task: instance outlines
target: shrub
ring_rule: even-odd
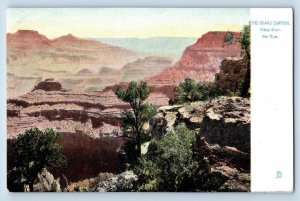
[[[186,78],[184,82],[179,84],[179,85],[176,89],[176,102],[181,103],[199,101],[203,101],[214,98],[221,95],[221,91],[220,90],[216,84],[211,82],[202,83],[198,83],[194,80],[190,78]]]
[[[199,169],[199,165],[194,149],[194,145],[196,137],[195,133],[180,125],[175,132],[169,132],[163,138],[157,139],[153,139],[149,146],[147,154],[139,159],[138,165],[134,168],[134,172],[138,175],[140,184],[139,189],[141,191],[192,191],[195,187],[195,177]]]
[[[234,37],[234,32],[232,32],[228,31],[228,34],[225,36],[224,41],[225,42],[229,42],[227,43],[233,44],[235,42]]]
[[[16,167],[8,171],[7,176],[7,188],[12,192],[20,192],[24,191],[24,187],[23,183],[24,179],[20,168],[16,168]]]
[[[65,156],[61,155],[60,135],[51,129],[46,129],[45,131],[41,131],[37,128],[33,128],[28,130],[23,134],[18,137],[14,145],[15,149],[17,153],[16,162],[17,166],[8,172],[8,188],[12,187],[12,188],[8,190],[15,191],[20,191],[20,188],[14,189],[10,184],[17,183],[21,186],[28,183],[30,191],[33,191],[33,186],[38,174],[45,168],[52,167],[57,167],[63,165],[66,161]]]

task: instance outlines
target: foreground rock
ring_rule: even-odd
[[[220,72],[216,74],[215,79],[215,81],[218,86],[223,93],[233,93],[237,91],[242,87],[242,83],[245,78],[247,70],[247,64],[244,59],[243,59],[239,57],[228,57],[221,62],[220,71]]]
[[[159,108],[159,113],[151,119],[150,124],[151,128],[158,134],[164,135],[168,132],[173,130],[179,125],[183,124],[188,128],[198,133],[197,146],[195,147],[203,160],[204,165],[197,178],[199,184],[198,191],[217,191],[250,192],[250,104],[249,99],[238,97],[220,97],[220,98],[205,102],[195,102],[190,104],[169,106]]]
[[[41,173],[39,173],[36,180],[33,188],[35,192],[60,192],[61,190],[60,184],[60,180],[59,179],[55,180],[53,175],[45,169],[43,169]]]
[[[231,146],[243,151],[250,153],[250,102],[248,98],[234,97],[220,97],[220,98],[205,102],[195,102],[190,104],[169,106],[159,108],[159,112],[150,122],[151,128],[157,133],[167,134],[166,132],[174,130],[175,127],[180,124],[184,124],[191,129],[200,131],[201,136],[206,138],[207,142],[214,144],[218,144],[222,146]]]
[[[90,191],[95,192],[127,192],[134,191],[137,185],[138,177],[131,171],[126,171],[116,176],[104,181],[97,184],[93,187],[90,190]]]
[[[215,100],[206,112],[206,114],[202,121],[201,130],[201,136],[205,137],[209,143],[218,144],[222,146],[231,146],[236,148],[247,153],[250,153],[250,103],[249,99],[235,97],[233,98],[222,98],[219,100]]]
[[[250,192],[250,154],[240,151],[235,148],[231,147],[221,147],[217,144],[213,145],[208,144],[205,140],[205,138],[201,138],[197,144],[197,149],[204,159],[206,161],[208,169],[199,174],[197,179],[201,181],[199,188],[200,191],[215,191],[238,192]]]

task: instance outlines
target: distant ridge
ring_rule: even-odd
[[[232,43],[225,41],[225,37],[229,34],[225,31],[211,31],[204,34],[198,39],[196,43],[192,45],[187,47],[184,51],[180,60],[172,67],[167,69],[158,75],[152,76],[148,81],[149,83],[161,85],[176,85],[184,81],[185,78],[191,78],[201,82],[206,81],[213,81],[217,72],[219,72],[219,68],[221,61],[228,57],[240,57],[242,52],[241,46],[238,40],[241,34],[240,32],[233,32],[234,42]]]
[[[197,40],[197,38],[177,37],[153,37],[149,38],[97,38],[97,40],[112,45],[114,45],[133,50],[133,51],[150,53],[156,55],[158,51],[160,56],[166,56],[171,57],[174,59],[179,59],[182,53],[186,47],[191,45],[195,43]]]

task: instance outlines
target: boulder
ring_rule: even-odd
[[[97,192],[126,192],[135,191],[135,188],[137,184],[138,178],[132,171],[126,171],[116,176],[104,181],[97,184],[93,187],[92,187],[90,191]]]
[[[159,113],[157,114],[153,117],[152,118],[150,121],[150,128],[154,133],[159,134],[164,134],[166,133],[168,129],[167,126],[168,122],[167,121],[164,117],[163,113]]]
[[[200,102],[191,103],[190,105],[186,105],[181,108],[178,110],[179,114],[179,120],[180,122],[184,122],[188,128],[192,129],[196,129],[201,127],[202,121],[204,117],[208,106],[206,102],[204,102],[198,101]]]
[[[35,192],[59,192],[61,191],[60,182],[59,184],[59,179],[55,180],[53,175],[45,169],[43,169],[41,173],[39,173],[36,180],[33,188]]]
[[[178,109],[183,106],[164,106],[159,108],[159,113],[153,117],[150,121],[150,128],[157,134],[165,134],[169,131],[175,130],[174,129],[174,127],[176,123],[178,110]]]

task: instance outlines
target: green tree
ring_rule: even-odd
[[[234,32],[232,32],[228,31],[228,34],[225,36],[224,41],[229,43],[232,44],[235,42],[234,37]]]
[[[176,98],[178,103],[192,102],[197,101],[204,101],[208,99],[217,97],[217,96],[221,95],[221,92],[218,87],[215,83],[205,82],[207,83],[198,83],[194,80],[190,78],[186,78],[184,82],[179,84],[179,85],[176,89]]]
[[[239,42],[241,43],[242,47],[244,50],[245,51],[245,55],[246,59],[250,60],[251,56],[251,26],[249,25],[245,25],[243,28],[242,34],[240,39]]]
[[[132,81],[127,89],[118,89],[116,93],[117,97],[123,101],[129,103],[133,111],[125,110],[123,114],[122,122],[123,130],[128,133],[131,133],[134,139],[135,143],[135,149],[138,158],[141,154],[141,135],[144,134],[143,125],[151,119],[156,113],[156,108],[144,102],[150,94],[150,89],[146,82],[141,81],[140,83],[135,82],[137,81]]]
[[[176,89],[176,97],[178,102],[182,103],[187,102],[191,102],[200,99],[201,94],[200,93],[198,90],[198,83],[194,80],[190,78],[186,78],[184,82],[179,84],[179,85]]]
[[[196,136],[195,132],[189,130],[183,126],[179,126],[176,131],[167,133],[164,137],[157,139],[153,139],[149,145],[147,154],[139,159],[139,164],[134,168],[134,172],[138,175],[140,184],[138,190],[143,191],[193,191],[196,187],[196,176],[198,173],[201,166],[201,160],[198,160],[197,154],[194,148],[196,140]]]
[[[249,25],[245,25],[243,28],[242,35],[239,41],[241,44],[241,45],[245,52],[244,58],[246,65],[246,73],[241,85],[240,95],[243,97],[249,96],[247,95],[249,94],[248,92],[250,88],[250,82],[251,76],[250,78],[251,72],[251,26]]]
[[[65,156],[61,154],[61,150],[62,146],[60,143],[60,135],[56,132],[51,129],[46,129],[44,132],[36,128],[33,128],[28,130],[23,134],[18,137],[14,145],[17,154],[16,161],[16,167],[8,173],[8,184],[12,184],[15,182],[24,184],[28,184],[30,191],[33,191],[33,186],[38,174],[45,168],[53,167],[57,167],[65,164],[66,160]],[[13,178],[17,176],[18,178]],[[18,179],[19,182],[15,180]]]

